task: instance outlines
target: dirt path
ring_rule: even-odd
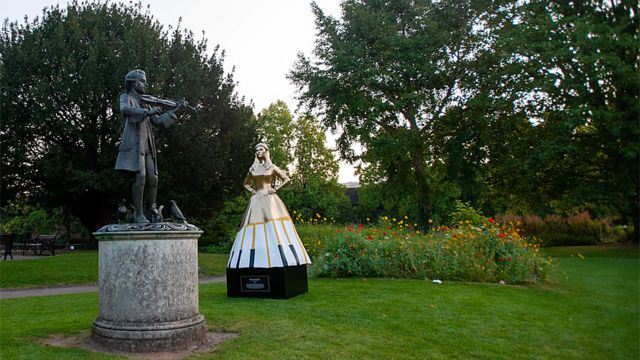
[[[6,299],[40,296],[60,295],[73,294],[92,292],[97,292],[97,285],[78,285],[76,286],[68,286],[54,287],[30,289],[18,290],[0,290],[0,299]],[[200,284],[218,283],[225,282],[225,276],[218,276],[216,277],[201,278],[199,281]]]

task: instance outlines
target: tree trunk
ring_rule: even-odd
[[[420,222],[423,222],[429,228],[429,220],[431,216],[431,205],[430,192],[425,171],[424,150],[423,143],[418,139],[414,152],[414,167],[418,198],[417,200],[417,204],[419,211]]]
[[[640,208],[639,204],[640,200],[638,195],[630,203],[631,212],[634,229],[634,233],[632,239],[634,244],[640,244]]]
[[[425,148],[420,128],[417,125],[415,117],[416,109],[408,109],[403,112],[403,114],[408,121],[410,126],[411,134],[414,145],[414,168],[418,199],[417,200],[417,204],[419,212],[419,221],[424,223],[426,228],[430,229],[429,219],[431,218],[431,205],[430,192],[425,169],[425,165],[424,152]]]

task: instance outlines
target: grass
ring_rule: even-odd
[[[637,248],[628,249],[590,247],[582,249],[559,248],[550,251],[563,255],[555,260],[558,264],[551,283],[540,286],[503,286],[495,284],[449,282],[439,285],[417,280],[365,279],[310,279],[310,292],[289,300],[247,299],[227,298],[224,283],[200,286],[200,309],[212,330],[238,332],[240,336],[223,344],[215,354],[194,356],[199,359],[284,359],[307,358],[347,359],[486,358],[508,359],[512,358],[637,359],[640,353],[640,313],[639,262]],[[40,345],[37,340],[56,334],[87,334],[98,311],[97,293],[72,295],[0,300],[0,359],[112,359],[117,357],[91,353],[76,349],[63,349]],[[585,257],[571,256],[577,250]]]
[[[51,257],[41,257],[34,259],[14,261],[0,261],[0,289],[17,288],[30,288],[97,283],[98,273],[98,251],[80,251],[71,253],[62,254]],[[199,253],[200,276],[206,277],[224,274],[228,258],[227,254],[211,254]]]
[[[599,258],[604,257],[633,258],[638,258],[640,253],[640,247],[636,246],[632,246],[625,244],[610,244],[606,245],[582,246],[556,247],[547,247],[543,248],[544,254],[555,258],[576,257],[581,257],[579,256],[590,258],[595,257]]]
[[[229,254],[219,254],[203,253],[199,253],[198,260],[200,276],[204,277],[225,275],[226,271],[226,268],[229,257]]]

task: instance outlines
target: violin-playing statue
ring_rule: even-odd
[[[125,84],[126,90],[120,97],[119,101],[120,109],[125,121],[124,128],[115,167],[116,170],[131,174],[134,178],[132,190],[135,223],[149,223],[156,211],[156,199],[158,176],[156,149],[151,125],[169,127],[183,110],[188,107],[186,101],[174,101],[166,99],[161,99],[145,95],[147,85],[146,74],[141,70],[133,70],[125,75]]]

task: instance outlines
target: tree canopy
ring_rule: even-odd
[[[554,204],[561,209],[582,208],[601,213],[618,212],[633,219],[638,230],[640,195],[640,73],[637,2],[627,1],[587,1],[578,3],[531,1],[515,5],[505,18],[511,26],[501,29],[502,35],[496,43],[496,51],[502,62],[499,72],[513,84],[507,90],[517,97],[515,112],[524,114],[533,124],[528,132],[535,150],[521,153],[517,159],[531,170],[521,181],[514,181],[512,174],[516,164],[495,167],[495,175],[507,182],[497,181],[496,185],[532,195],[540,202]]]
[[[480,35],[475,29],[482,8],[471,2],[449,1],[406,0],[390,2],[379,0],[354,1],[348,0],[342,3],[342,20],[326,16],[317,5],[313,5],[319,37],[314,52],[314,61],[301,55],[289,76],[301,92],[301,100],[313,110],[318,110],[325,125],[334,130],[342,129],[338,144],[344,159],[355,159],[350,147],[354,141],[360,143],[365,150],[363,157],[375,167],[382,167],[387,179],[392,180],[396,175],[413,184],[409,187],[403,187],[403,191],[412,191],[423,218],[431,209],[433,202],[433,187],[429,181],[429,163],[436,160],[430,139],[436,126],[451,113],[464,108],[475,91],[468,87],[472,64],[482,44],[477,40]]]
[[[443,213],[457,199],[469,200],[491,211],[569,212],[587,209],[600,215],[619,214],[633,219],[637,230],[640,135],[638,128],[639,85],[637,4],[627,1],[550,2],[546,1],[507,1],[344,0],[340,19],[328,16],[314,3],[318,37],[312,58],[301,54],[289,76],[299,90],[301,103],[323,121],[324,125],[340,133],[339,146],[343,159],[356,159],[350,147],[355,142],[362,144],[363,180],[380,190],[385,208],[408,209],[407,203],[419,204],[421,222],[430,210]]]
[[[94,2],[73,3],[64,8],[45,8],[41,17],[22,23],[5,21],[0,38],[0,132],[2,151],[2,206],[27,192],[32,200],[62,207],[79,218],[89,230],[111,221],[119,199],[130,198],[130,180],[113,170],[123,123],[117,107],[119,93],[124,91],[124,75],[131,69],[139,68],[146,71],[153,95],[177,99],[184,98],[199,109],[199,115],[178,123],[157,136],[160,178],[158,195],[160,204],[174,198],[187,215],[193,217],[208,217],[220,208],[225,194],[239,192],[246,165],[251,162],[252,147],[256,137],[252,110],[236,95],[232,75],[223,72],[224,53],[216,47],[208,52],[206,39],[197,41],[191,32],[178,27],[166,29],[139,5],[129,5]]]

